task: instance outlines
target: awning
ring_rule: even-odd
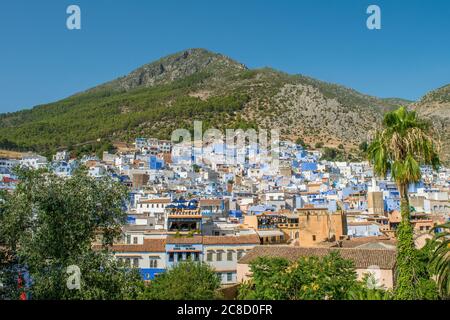
[[[260,231],[258,230],[257,232],[260,237],[265,237],[280,236],[284,236],[284,233],[280,231],[275,230],[267,231]]]
[[[141,255],[137,255],[121,254],[117,254],[114,256],[122,258],[138,258],[142,259],[142,256]]]

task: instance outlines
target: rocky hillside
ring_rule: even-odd
[[[143,66],[135,70],[128,75],[112,81],[93,89],[93,91],[108,89],[129,91],[137,88],[141,88],[145,87],[149,88],[158,85],[168,84],[178,80],[181,80],[199,73],[206,72],[214,73],[214,75],[221,77],[224,73],[237,72],[248,70],[245,66],[232,60],[229,58],[220,54],[213,54],[207,50],[197,49],[190,49],[183,52],[171,55],[149,64]]]
[[[434,126],[437,135],[441,143],[441,149],[442,157],[445,163],[450,163],[450,84],[449,84],[426,94],[420,101],[411,105],[411,108],[417,111],[421,115],[430,119]]]
[[[320,81],[300,75],[291,75],[267,68],[250,70],[243,65],[227,57],[201,49],[190,49],[164,58],[134,70],[130,74],[60,101],[23,111],[0,115],[0,149],[4,145],[21,150],[30,148],[43,152],[50,152],[59,147],[73,147],[101,141],[123,140],[130,141],[138,136],[154,136],[167,139],[175,128],[191,128],[194,120],[203,120],[204,127],[229,128],[279,128],[285,138],[295,139],[300,138],[312,146],[318,142],[335,147],[342,143],[347,153],[355,153],[359,143],[367,138],[367,134],[380,123],[383,113],[409,101],[396,98],[382,99],[366,95],[345,87]]]

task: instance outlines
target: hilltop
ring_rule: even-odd
[[[280,128],[283,137],[294,140],[298,138],[311,145],[321,141],[325,146],[344,148],[347,154],[358,155],[358,146],[381,121],[383,113],[403,104],[410,105],[410,101],[397,98],[382,99],[364,94],[343,86],[324,82],[302,75],[291,75],[270,68],[252,69],[228,57],[202,49],[188,49],[145,65],[122,77],[59,101],[18,112],[0,115],[0,148],[6,144],[18,150],[33,150],[49,153],[60,147],[74,148],[81,145],[85,150],[103,148],[107,141],[130,141],[139,136],[151,136],[168,139],[175,128],[191,128],[194,120],[203,120],[204,127],[229,128]]]
[[[411,108],[417,111],[421,115],[431,120],[435,129],[437,135],[441,143],[441,152],[443,161],[448,163],[450,159],[450,125],[449,127],[450,119],[450,84],[449,84],[432,91],[427,94],[419,101],[411,105]]]

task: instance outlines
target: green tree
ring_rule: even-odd
[[[436,144],[432,137],[429,124],[419,119],[414,111],[409,112],[403,106],[397,110],[386,114],[383,121],[383,129],[377,132],[373,140],[368,147],[368,158],[373,165],[375,174],[385,177],[389,171],[397,185],[400,195],[402,220],[397,230],[398,245],[397,264],[397,281],[395,291],[396,299],[421,299],[418,288],[419,278],[417,270],[418,260],[413,238],[413,228],[410,222],[410,208],[407,190],[409,184],[420,181],[421,177],[420,165],[432,165],[436,170],[440,164]]]
[[[338,150],[331,148],[325,147],[323,150],[322,156],[321,159],[324,160],[332,161],[336,159],[337,158],[339,154]]]
[[[0,231],[0,300],[11,299],[17,298],[20,294],[19,289],[17,285],[19,271],[17,267],[17,260],[12,251],[6,244],[6,238],[4,233]],[[0,190],[0,217],[4,216],[5,210],[5,206],[7,199],[9,195],[6,191]],[[0,229],[1,227],[1,221],[0,223]]]
[[[365,153],[366,151],[367,153],[368,146],[369,146],[367,141],[364,141],[360,143],[359,146],[358,145],[360,151]]]
[[[220,280],[212,268],[206,263],[190,261],[180,262],[163,274],[159,276],[149,284],[139,298],[145,300],[211,300],[221,298],[218,290],[220,286]]]
[[[323,258],[315,257],[303,257],[292,263],[285,259],[261,257],[255,260],[250,263],[250,269],[252,273],[252,278],[248,281],[240,286],[238,298],[243,299],[272,300],[340,300],[348,298],[348,292],[357,285],[357,276],[352,262],[341,257],[338,252],[333,252]]]
[[[376,279],[373,274],[365,274],[363,278],[359,281],[350,289],[348,294],[348,298],[352,300],[392,300],[393,294],[391,290],[387,290],[379,285]]]
[[[436,245],[433,241],[427,239],[425,246],[420,249],[415,252],[417,252],[418,262],[416,269],[419,280],[417,287],[418,294],[421,299],[428,300],[435,300],[439,299],[438,288],[436,282],[432,279],[433,273],[430,264]]]
[[[299,137],[300,138],[297,138],[295,143],[298,145],[302,146],[304,149],[306,146],[306,144],[303,139]]]
[[[450,297],[450,222],[445,223],[445,224],[434,227],[436,233],[433,239],[433,243],[435,246],[430,262],[431,272],[437,277],[437,281],[440,294],[444,298]],[[436,232],[439,228],[444,230],[441,232]]]
[[[126,197],[126,189],[109,178],[98,180],[88,177],[84,170],[77,171],[73,177],[66,179],[45,171],[19,170],[18,174],[20,182],[12,194],[3,197],[3,204],[0,213],[0,232],[3,242],[12,256],[13,264],[10,269],[16,272],[22,270],[26,271],[32,281],[26,291],[34,299],[123,299],[137,297],[137,292],[142,282],[137,272],[127,270],[118,265],[111,255],[104,250],[94,251],[92,245],[98,234],[102,234],[102,242],[105,247],[111,244],[116,237],[120,235],[120,228],[127,218],[123,208]],[[67,272],[68,266],[77,266],[81,272],[80,290],[70,290],[67,285],[70,276]],[[14,292],[14,285],[9,288],[9,292]]]

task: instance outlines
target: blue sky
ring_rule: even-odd
[[[300,73],[326,81],[342,84],[368,94],[384,97],[398,97],[417,99],[427,92],[450,82],[450,1],[446,0],[369,0],[312,0],[308,1],[290,0],[113,0],[42,0],[38,1],[20,0],[2,0],[0,6],[0,113],[13,111],[60,99],[125,74],[141,65],[186,48],[201,47],[225,54],[253,68],[268,66],[293,74]],[[66,7],[71,4],[80,5],[82,12],[82,30],[69,31],[66,27]],[[366,29],[366,8],[371,4],[380,5],[382,13],[382,29],[374,31]]]

